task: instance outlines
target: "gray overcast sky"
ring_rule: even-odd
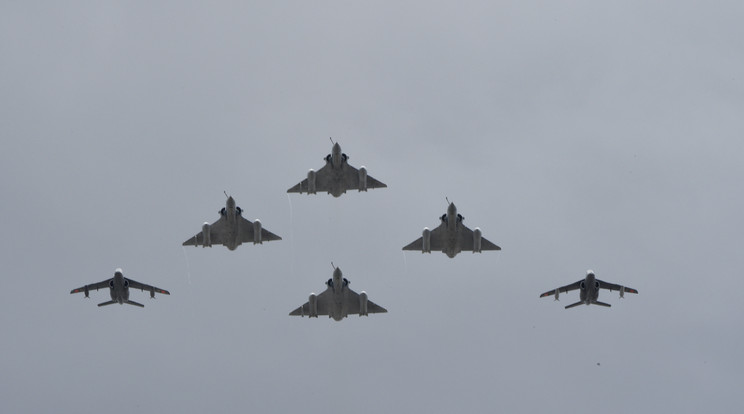
[[[744,6],[737,1],[499,2],[443,3],[428,2],[166,2],[6,3],[0,4],[0,203],[2,286],[0,293],[0,412],[325,412],[351,409],[360,412],[553,412],[590,413],[738,411],[744,375],[742,316],[744,131]],[[504,251],[455,257],[400,251],[446,211],[445,196],[456,203],[470,228],[477,226]],[[389,188],[334,197],[285,194],[330,152],[329,135],[340,142],[352,165],[365,167]],[[246,215],[285,239],[258,246],[185,250],[180,246],[224,205],[223,189],[234,196]],[[390,313],[340,321],[287,317],[331,276],[331,261],[340,266],[356,291],[364,290]],[[147,307],[96,307],[109,293],[94,292],[90,301],[68,291],[112,276],[117,266],[133,279],[172,291],[152,302],[141,292],[131,293]],[[613,308],[586,307],[564,310],[579,294],[539,300],[539,293],[578,280],[590,268],[602,279],[638,288],[640,295],[600,294]]]

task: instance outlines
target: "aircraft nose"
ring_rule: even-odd
[[[342,277],[342,273],[339,267],[335,268],[335,269],[333,274],[334,278],[340,278]]]
[[[456,210],[457,211],[455,204],[454,206],[454,203],[450,203],[449,207],[448,208],[448,213],[452,215],[456,214]]]
[[[333,147],[333,151],[336,152],[340,153],[341,151],[340,144],[337,142],[336,142]]]
[[[231,207],[233,207],[235,204],[235,202],[232,196],[229,196],[227,201],[227,205]]]
[[[117,268],[116,270],[115,268],[115,275],[123,275],[123,272],[121,268]]]

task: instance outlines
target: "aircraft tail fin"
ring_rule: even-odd
[[[109,301],[101,303],[98,304],[99,307],[104,306],[110,305],[118,302],[112,300],[110,301]]]
[[[567,309],[580,305],[584,303],[583,301],[581,301],[565,306],[565,309]]]
[[[137,302],[131,301],[132,300],[128,300],[124,302],[124,303],[140,307],[144,307],[144,305]]]
[[[607,307],[611,307],[611,305],[609,304],[597,301],[595,302],[593,302],[593,304]]]

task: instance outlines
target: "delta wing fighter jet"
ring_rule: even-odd
[[[615,284],[605,282],[595,278],[595,274],[592,270],[588,270],[585,278],[574,283],[541,294],[540,297],[554,296],[557,302],[560,292],[566,293],[573,290],[580,289],[580,301],[566,306],[565,309],[571,308],[583,304],[589,305],[592,304],[608,307],[612,305],[598,301],[599,289],[606,289],[612,291],[619,291],[620,298],[624,298],[624,293],[639,293],[636,289],[631,288]]]
[[[316,172],[312,169],[309,170],[307,177],[298,184],[286,191],[289,193],[301,193],[316,194],[317,191],[330,193],[335,197],[339,197],[348,190],[366,191],[370,188],[383,188],[388,186],[368,175],[365,167],[363,166],[358,169],[348,164],[349,157],[344,153],[341,152],[341,148],[339,144],[335,143],[332,149],[332,153],[325,157],[326,164]]]
[[[479,253],[483,250],[501,250],[501,248],[483,237],[480,229],[476,227],[473,231],[463,224],[464,217],[458,213],[454,203],[450,203],[446,213],[440,217],[440,225],[432,231],[425,226],[422,237],[403,247],[403,250],[411,250],[420,251],[423,253],[431,253],[432,250],[437,251],[441,251],[451,258],[454,258],[460,251],[470,251]]]
[[[320,315],[327,315],[337,321],[339,321],[351,314],[358,314],[361,316],[368,316],[369,313],[386,313],[387,310],[368,300],[367,294],[363,291],[358,294],[348,287],[350,283],[347,279],[342,277],[342,272],[337,266],[333,273],[333,277],[326,282],[327,287],[325,291],[318,295],[311,293],[308,302],[291,312],[290,316],[300,316],[317,317]]]
[[[233,197],[229,196],[226,203],[226,207],[222,208],[219,212],[220,218],[211,225],[206,221],[202,226],[202,231],[183,243],[184,246],[190,245],[206,247],[212,247],[213,244],[221,244],[226,246],[230,250],[234,250],[240,245],[245,242],[252,242],[255,244],[261,244],[265,241],[282,240],[280,237],[262,228],[261,222],[257,219],[253,222],[242,217],[242,209],[236,205]]]
[[[110,295],[112,300],[98,304],[99,307],[109,305],[116,303],[122,304],[128,304],[141,307],[145,305],[129,300],[129,288],[139,289],[143,291],[149,291],[151,299],[155,297],[155,293],[170,295],[168,291],[149,285],[137,282],[131,279],[127,279],[123,277],[122,269],[117,268],[113,278],[72,290],[70,294],[84,292],[86,298],[89,298],[89,291],[107,288],[110,290]]]

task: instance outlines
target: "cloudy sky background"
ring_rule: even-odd
[[[474,2],[458,4],[423,2],[320,2],[270,3],[129,2],[60,4],[5,2],[0,5],[0,202],[2,285],[0,292],[0,412],[326,412],[352,409],[358,412],[552,412],[590,413],[735,411],[744,375],[742,324],[744,173],[744,34],[741,2]],[[284,240],[235,250],[180,247],[224,206],[223,190],[234,196],[249,220],[257,219]],[[285,194],[330,152],[329,135],[338,141],[354,166],[363,166],[389,188],[341,196]],[[331,276],[333,260],[357,292],[363,290],[390,313],[340,321],[287,317]],[[457,255],[403,253],[400,248],[437,224],[447,198],[456,203],[468,226],[478,228],[504,251]],[[111,277],[116,266],[128,277],[172,291],[152,302],[140,291],[131,295],[147,307],[95,306],[109,298],[107,291],[92,292],[90,301],[68,291]],[[563,310],[578,294],[540,300],[539,293],[581,279],[592,268],[600,279],[638,288],[640,295],[599,294],[613,308],[585,307]]]

